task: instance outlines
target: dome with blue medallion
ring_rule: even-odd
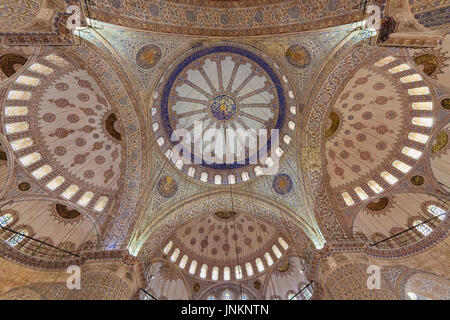
[[[287,78],[279,65],[273,59],[249,46],[231,42],[218,44],[196,46],[173,62],[166,70],[154,92],[152,110],[152,129],[155,139],[161,150],[173,163],[177,168],[196,180],[219,185],[243,182],[269,171],[280,159],[287,149],[297,125],[297,107],[294,93]]]

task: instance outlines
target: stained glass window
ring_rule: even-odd
[[[407,173],[411,168],[412,167],[408,165],[401,161],[397,160],[395,160],[392,165],[397,169],[404,173]]]
[[[9,123],[5,125],[6,132],[7,134],[11,134],[19,132],[26,131],[29,129],[29,124],[25,122],[18,122],[16,123]]]
[[[273,260],[270,254],[271,253],[266,252],[264,255],[264,259],[265,258],[268,265],[271,266],[273,264]]]
[[[278,241],[285,251],[286,250],[287,250],[289,246],[288,245],[283,238],[280,237],[279,236]]]
[[[53,71],[54,70],[50,68],[41,64],[37,63],[36,63],[29,67],[29,70],[40,74],[47,75],[51,74]]]
[[[8,100],[29,100],[31,97],[31,93],[29,92],[12,90],[8,92]]]
[[[5,110],[5,115],[8,116],[18,116],[27,115],[28,111],[28,108],[24,107],[6,107]]]
[[[252,276],[254,274],[253,269],[253,268],[250,262],[247,262],[245,265],[246,271],[248,276]]]
[[[94,194],[92,192],[88,191],[89,192],[85,192],[83,196],[81,197],[77,203],[80,205],[84,207],[86,207],[94,196]]]
[[[212,280],[217,281],[219,277],[219,267],[215,266],[212,269],[212,277],[211,275]]]
[[[391,73],[396,73],[405,71],[410,69],[409,65],[405,64],[400,64],[402,65],[399,65],[388,70]]]
[[[29,147],[33,145],[33,141],[31,138],[27,137],[28,138],[24,138],[11,142],[11,146],[14,151],[18,151]]]
[[[273,251],[277,259],[279,259],[282,255],[279,249],[276,245],[273,245],[272,247],[272,251]]]
[[[18,160],[22,163],[22,165],[26,167],[35,163],[41,159],[41,155],[39,153],[35,152],[31,154],[26,155]]]
[[[171,261],[175,262],[177,260],[180,253],[180,249],[178,248],[176,248],[172,254],[171,259],[170,257]]]
[[[180,262],[179,267],[182,269],[184,269],[186,265],[188,260],[188,256],[187,255],[183,255],[183,256]]]
[[[213,295],[209,295],[211,296],[208,296],[207,300],[216,300],[215,296]]]
[[[255,261],[257,268],[259,272],[263,272],[264,270],[265,269],[261,259],[259,258],[258,257]]]
[[[192,177],[194,177],[195,171],[196,170],[192,167],[190,167],[187,172],[188,175]]]
[[[53,191],[54,190],[60,186],[65,181],[64,177],[60,176],[58,176],[56,177],[50,181],[47,185],[48,188]]]
[[[305,297],[307,300],[311,299],[312,295],[309,289],[310,288],[305,288],[307,289],[303,290],[303,293]]]
[[[415,74],[411,75],[400,78],[400,80],[402,83],[406,83],[419,81],[423,80],[421,76],[418,74]]]
[[[433,118],[419,117],[413,117],[411,121],[412,124],[414,125],[427,127],[431,127],[433,124]]]
[[[427,143],[429,137],[426,135],[414,132],[410,132],[408,135],[408,137],[409,139],[423,144]]]
[[[31,86],[36,86],[40,84],[40,80],[36,78],[25,76],[21,76],[17,78],[16,82],[20,84]]]
[[[412,109],[417,110],[432,110],[433,108],[433,103],[431,102],[413,102],[411,106],[412,106]]]
[[[50,56],[45,57],[45,59],[57,65],[63,66],[67,65],[67,61],[66,61],[62,58],[54,54],[48,55]]]
[[[52,170],[52,169],[49,165],[45,165],[41,167],[32,172],[32,174],[35,178],[40,179],[49,174]]]
[[[8,225],[13,221],[13,217],[12,214],[4,214],[4,215],[0,217],[0,226],[3,227],[7,226]]]
[[[425,95],[430,94],[429,88],[427,87],[421,87],[417,88],[409,89],[408,92],[409,95]]]
[[[431,300],[431,299],[422,295],[412,292],[408,292],[407,295],[407,297],[411,300]]]
[[[360,187],[355,188],[354,190],[360,199],[364,201],[364,199],[365,201],[368,197],[367,193]]]
[[[77,185],[71,185],[61,194],[64,198],[69,199],[70,199],[78,192],[79,188]]]
[[[243,273],[242,275],[242,270],[241,266],[235,266],[235,276],[237,280],[242,279]]]
[[[422,154],[423,153],[413,148],[408,147],[404,147],[402,150],[402,153],[416,160],[420,158]]]
[[[392,185],[396,183],[398,180],[398,179],[388,172],[387,171],[383,171],[381,174],[381,177],[385,180],[390,184]]]
[[[380,67],[385,65],[395,60],[395,58],[391,56],[388,56],[375,63],[375,65]]]
[[[200,272],[200,277],[204,279],[207,277],[208,266],[205,264],[204,263],[201,267]]]

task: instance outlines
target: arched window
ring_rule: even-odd
[[[419,220],[416,220],[413,222],[413,226],[415,226],[417,230],[425,236],[429,235],[433,230],[426,224],[421,222],[423,221]]]
[[[427,208],[428,212],[435,216],[437,216],[439,220],[444,220],[446,216],[446,211],[443,209],[435,205],[429,205]]]
[[[416,294],[412,292],[408,292],[407,295],[408,296],[410,300],[417,300],[417,296]]]
[[[1,227],[5,227],[10,224],[13,220],[13,218],[12,214],[11,214],[7,213],[9,214],[4,214],[4,215],[0,217],[0,225]]]
[[[233,300],[233,296],[230,290],[226,289],[228,290],[225,290],[222,294],[222,300]]]
[[[219,267],[215,266],[212,269],[212,277],[211,275],[212,280],[217,281],[219,277]]]
[[[191,263],[189,271],[190,274],[195,274],[197,266],[197,261],[195,260],[194,259]]]
[[[241,266],[235,266],[235,276],[237,280],[243,279],[242,278],[243,275]]]
[[[13,247],[20,243],[25,237],[26,236],[28,236],[28,231],[24,229],[20,230],[18,233],[10,237],[7,241],[8,244],[12,247]]]
[[[224,267],[224,279],[225,281],[229,281],[231,277],[231,275],[230,268],[228,267]]]
[[[248,300],[248,298],[247,294],[243,293],[242,292],[241,299],[242,300]]]
[[[247,262],[245,265],[246,271],[248,276],[252,276],[254,274],[253,269],[253,268],[250,262]]]
[[[186,265],[188,260],[188,256],[187,255],[183,255],[183,256],[180,262],[179,267],[182,269],[184,269]]]
[[[266,252],[264,255],[264,259],[265,258],[268,265],[271,266],[273,264],[273,260],[270,254],[271,253]]]
[[[176,248],[173,253],[170,259],[171,259],[172,262],[176,262],[176,260],[177,260],[180,253],[180,249],[178,248]]]
[[[280,252],[279,248],[275,245],[272,246],[272,251],[273,251],[277,259],[279,259],[282,255],[281,250]]]
[[[279,244],[283,247],[284,250],[287,250],[289,246],[288,245],[282,237],[279,237],[278,240]]]

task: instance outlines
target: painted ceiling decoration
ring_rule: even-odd
[[[286,151],[293,136],[298,118],[295,96],[287,78],[281,70],[280,66],[255,50],[241,44],[223,43],[194,49],[173,63],[166,71],[155,90],[152,111],[152,129],[156,142],[161,150],[182,172],[199,181],[220,185],[225,184],[233,184],[250,180],[270,169]],[[246,131],[253,130],[257,135],[262,128],[266,130],[266,136],[258,136],[258,145],[251,145],[239,134],[239,130]],[[207,141],[208,129],[215,129],[220,132],[213,144]],[[189,133],[190,138],[173,139],[174,131],[184,129]],[[233,158],[229,162],[226,150],[231,150]],[[196,140],[203,138],[200,151]],[[204,157],[213,145],[210,158]],[[279,147],[271,140],[279,138]],[[228,135],[228,131],[234,131],[234,137]],[[267,148],[267,153],[262,148]]]

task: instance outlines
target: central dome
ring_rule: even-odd
[[[266,172],[276,163],[287,148],[296,125],[296,106],[294,94],[285,75],[281,71],[280,66],[265,55],[246,45],[225,43],[220,45],[197,46],[171,64],[163,75],[155,91],[152,112],[152,123],[155,139],[165,155],[183,172],[200,181],[218,184],[230,184],[246,181]]]

